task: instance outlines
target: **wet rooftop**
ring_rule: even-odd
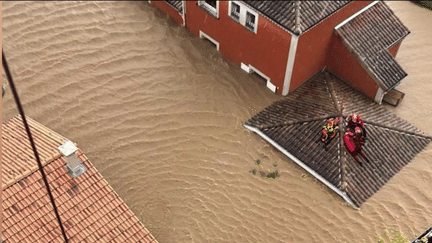
[[[383,106],[379,105],[327,71],[324,71],[316,75],[281,101],[276,102],[245,122],[244,126],[255,132],[278,149],[303,168],[321,181],[355,207],[359,207],[382,187],[432,141],[432,137],[424,133],[405,120],[386,110]],[[328,118],[342,117],[343,119],[352,114],[357,114],[363,118],[367,134],[367,139],[363,151],[372,163],[363,163],[363,168],[346,152],[340,136],[336,136],[329,145],[327,152],[320,141],[322,128]],[[343,123],[341,123],[340,131],[345,131]]]

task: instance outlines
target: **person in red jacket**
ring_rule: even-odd
[[[363,119],[359,116],[356,114],[352,114],[354,115],[350,115],[347,119],[347,123],[348,122],[347,126],[353,133],[355,132],[355,128],[357,127],[361,128],[363,139],[366,140],[366,136],[367,136],[365,127],[363,121]]]
[[[362,163],[359,158],[358,155],[362,156],[366,161],[366,162],[370,163],[369,159],[366,156],[362,151],[362,147],[365,143],[361,128],[359,127],[355,127],[354,132],[354,133],[350,130],[347,131],[344,136],[344,144],[346,148],[348,151],[360,166],[363,166]]]

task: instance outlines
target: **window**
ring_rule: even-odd
[[[255,27],[255,22],[256,16],[251,13],[247,11],[246,12],[246,18],[245,27],[252,31],[254,31]]]
[[[203,9],[213,16],[213,17],[218,18],[219,18],[218,7],[219,4],[218,1],[211,1],[205,0],[207,1],[198,1],[198,5]]]
[[[257,33],[258,14],[248,7],[237,1],[230,1],[228,12],[229,17],[232,19],[236,22],[242,25],[248,30],[254,33]]]
[[[230,16],[235,20],[238,22],[240,21],[240,5],[237,4],[233,2],[231,4],[231,11]]]
[[[208,0],[204,1],[204,2],[211,6],[212,6],[215,10],[217,6],[216,5],[216,1],[209,1]]]

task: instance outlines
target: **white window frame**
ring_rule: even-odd
[[[214,39],[202,31],[200,29],[199,33],[199,37],[202,39],[206,39],[213,43],[216,47],[217,51],[219,51],[219,44],[220,46],[219,42]]]
[[[240,18],[241,10],[242,6],[237,2],[233,1],[229,1],[228,13],[229,17],[235,21],[235,22],[240,23]],[[239,8],[240,12],[239,10],[240,13],[239,14],[239,19],[236,19],[231,15],[232,11],[232,5],[233,3],[239,6],[240,10]]]
[[[253,33],[257,33],[258,22],[259,18],[259,14],[247,6],[238,1],[229,1],[228,12],[228,16],[236,22],[241,24],[247,29]],[[240,6],[240,9],[239,20],[237,20],[231,16],[232,3],[234,3]],[[247,12],[255,16],[255,21],[254,28],[252,29],[248,27],[246,27],[246,20]]]
[[[216,18],[219,19],[219,1],[216,1],[216,10],[215,8],[204,1],[203,0],[199,0],[198,3],[199,6],[211,15]]]
[[[266,82],[267,88],[268,88],[273,92],[275,93],[277,89],[277,87],[272,83],[270,78],[266,75],[257,69],[253,66],[249,64],[250,65],[247,65],[243,63],[241,63],[241,69],[250,74],[254,72],[258,74],[260,76],[266,80]]]

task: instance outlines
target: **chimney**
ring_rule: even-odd
[[[74,145],[74,143],[70,141],[67,141],[62,145],[58,147],[58,149],[63,157],[65,158],[66,163],[65,167],[67,168],[69,174],[74,178],[75,178],[82,174],[86,172],[87,169],[77,156],[76,150],[77,152],[78,148]]]

